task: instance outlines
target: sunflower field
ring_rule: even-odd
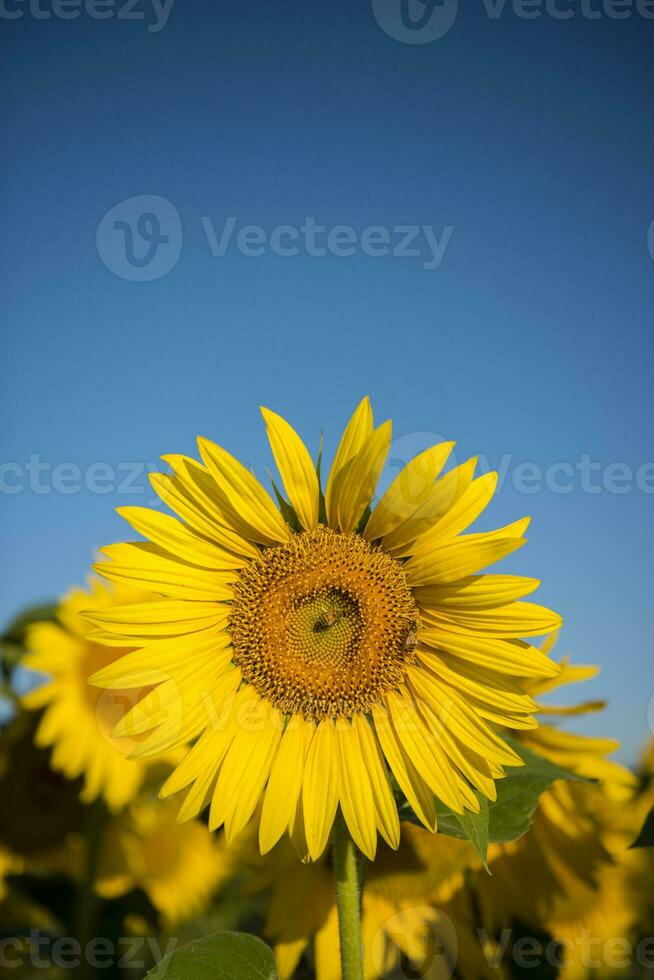
[[[392,440],[391,422],[375,423],[369,398],[362,399],[340,436],[313,456],[285,418],[261,409],[276,471],[268,489],[237,459],[211,440],[198,439],[198,459],[171,453],[150,480],[162,507],[119,507],[131,539],[104,546],[87,579],[50,604],[19,611],[2,636],[0,722],[0,977],[215,980],[493,980],[533,977],[572,980],[654,977],[654,742],[645,745],[635,772],[611,759],[619,742],[576,732],[577,718],[605,707],[583,691],[599,670],[581,650],[568,655],[559,614],[531,600],[540,580],[490,568],[525,546],[529,517],[483,532],[472,527],[492,504],[498,474],[477,475],[477,459],[449,465],[453,442],[441,442],[413,457],[383,492],[377,490]]]

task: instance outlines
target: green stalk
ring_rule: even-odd
[[[361,934],[361,888],[359,878],[359,856],[342,815],[339,810],[333,827],[333,865],[335,880],[339,927],[342,976],[342,980],[363,980],[363,948]]]

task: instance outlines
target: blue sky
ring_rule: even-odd
[[[163,27],[145,0],[132,9],[144,19],[124,19],[121,0],[99,21],[82,2],[75,19],[42,16],[53,7],[8,0],[4,9],[20,14],[3,25],[2,109],[11,149],[4,166],[2,260],[4,298],[2,542],[6,570],[0,600],[2,618],[83,580],[95,549],[126,534],[114,506],[148,502],[145,473],[163,452],[192,452],[197,433],[217,439],[264,475],[270,461],[257,408],[261,402],[287,415],[314,449],[324,429],[327,455],[360,395],[371,393],[377,416],[395,419],[390,471],[437,438],[457,439],[457,461],[479,452],[484,467],[503,466],[503,481],[485,526],[533,515],[529,545],[504,567],[543,579],[539,596],[566,616],[560,649],[603,668],[587,695],[611,699],[606,715],[579,721],[579,730],[612,734],[623,740],[622,758],[632,760],[645,737],[652,684],[652,313],[654,294],[654,199],[651,48],[654,24],[634,6],[623,20],[610,16],[611,5],[569,3],[573,17],[524,19],[510,4],[467,3],[444,36],[427,43],[403,43],[395,4],[313,3],[176,1]],[[230,218],[233,232],[221,255],[211,251]],[[311,245],[307,221],[325,228]]]

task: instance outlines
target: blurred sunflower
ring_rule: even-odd
[[[95,887],[98,894],[105,899],[118,899],[136,888],[143,890],[162,918],[164,927],[170,929],[204,911],[216,889],[234,872],[234,863],[225,846],[198,819],[181,824],[176,821],[177,808],[173,800],[161,801],[146,794],[130,803],[121,813],[112,818],[103,830],[98,874]]]
[[[102,796],[111,810],[117,810],[135,796],[143,777],[144,765],[127,758],[134,746],[134,740],[114,736],[113,729],[141,692],[113,691],[111,696],[88,685],[88,677],[125,654],[124,645],[112,647],[95,643],[89,637],[90,627],[80,610],[106,610],[116,603],[123,609],[130,603],[147,599],[148,595],[125,586],[115,588],[94,579],[87,591],[76,587],[57,606],[56,621],[37,622],[28,627],[26,641],[28,653],[22,659],[23,666],[47,675],[45,682],[22,697],[22,705],[28,709],[44,709],[35,737],[36,746],[52,747],[51,766],[69,779],[83,778],[83,786],[80,798],[86,804]]]
[[[259,844],[267,852],[288,829],[301,855],[317,859],[325,848],[339,803],[353,839],[365,855],[374,858],[378,831],[391,847],[399,846],[399,823],[389,770],[425,827],[436,830],[435,795],[457,813],[480,808],[475,789],[492,799],[504,766],[522,761],[492,727],[531,729],[534,702],[520,685],[525,678],[554,677],[559,670],[546,655],[520,637],[546,634],[560,625],[560,617],[539,605],[518,601],[540,584],[531,578],[472,574],[518,549],[525,541],[526,519],[492,532],[461,535],[488,505],[496,486],[496,473],[474,478],[474,459],[439,477],[453,444],[433,446],[408,463],[371,511],[371,502],[391,443],[391,422],[375,428],[368,398],[361,402],[343,433],[322,495],[319,471],[296,432],[278,414],[262,409],[273,454],[288,498],[275,503],[250,471],[212,441],[198,440],[203,464],[182,456],[164,456],[173,473],[153,475],[153,487],[182,519],[132,506],[119,511],[149,541],[108,546],[97,571],[111,581],[154,592],[156,599],[89,611],[94,643],[138,648],[95,673],[91,683],[112,688],[157,684],[117,727],[116,735],[150,733],[133,755],[144,759],[191,740],[198,739],[163,788],[166,796],[188,787],[180,818],[194,817],[210,801],[209,828],[225,827],[228,843],[246,826],[262,797]]]
[[[635,859],[625,850],[634,837],[642,817],[641,809],[634,806],[636,779],[629,770],[606,757],[620,745],[616,740],[575,735],[543,722],[537,730],[518,735],[523,744],[575,774],[596,780],[593,784],[557,780],[541,797],[530,832],[515,842],[490,846],[489,856],[492,878],[480,873],[474,877],[474,891],[483,926],[492,936],[517,921],[525,925],[546,930],[562,947],[559,955],[563,961],[560,977],[575,980],[587,976],[589,959],[597,955],[588,944],[589,937],[596,944],[627,935],[636,918],[637,902],[629,894],[627,868]],[[561,673],[555,680],[529,683],[527,688],[536,699],[564,684],[590,679],[598,673],[598,667],[573,665],[564,657]],[[567,707],[549,706],[538,701],[538,715],[561,719],[604,708],[604,702],[590,701]],[[605,970],[592,975],[611,975],[604,963]]]

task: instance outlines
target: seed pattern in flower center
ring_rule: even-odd
[[[414,650],[409,638],[414,635],[419,614],[400,563],[357,535],[321,528],[295,535],[288,544],[267,549],[242,571],[235,588],[230,624],[235,661],[254,688],[284,713],[300,713],[313,722],[369,710],[389,689],[398,687],[405,678],[405,664],[413,659]]]

